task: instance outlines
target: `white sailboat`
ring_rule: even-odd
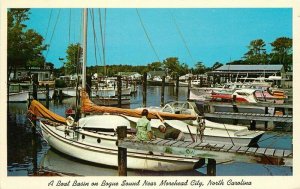
[[[117,166],[117,154],[118,152],[116,143],[117,139],[115,128],[118,126],[126,126],[130,128],[130,122],[124,117],[116,115],[100,115],[84,117],[79,120],[78,123],[73,123],[68,119],[62,117],[51,112],[38,102],[33,100],[29,109],[30,113],[40,118],[40,125],[44,139],[46,140],[51,147],[67,155],[90,162],[112,166]],[[168,154],[153,153],[148,151],[134,150],[128,150],[127,155],[127,167],[131,169],[137,169],[157,171],[166,171],[189,170],[193,168],[195,164],[200,159],[196,158],[187,158],[183,156],[176,156]],[[86,44],[87,10],[84,8],[84,28],[83,65],[83,75],[86,75]],[[82,79],[82,86],[84,90],[86,80],[84,76]],[[95,107],[87,107],[93,109]],[[142,113],[138,111],[137,114]],[[186,117],[191,118],[191,116],[187,116]]]

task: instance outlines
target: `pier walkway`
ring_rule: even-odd
[[[293,166],[293,154],[292,150],[275,149],[269,148],[245,147],[237,146],[233,145],[217,144],[201,142],[187,142],[183,141],[169,140],[157,139],[149,141],[139,141],[135,139],[131,139],[121,136],[126,136],[126,126],[124,130],[124,128],[118,127],[118,140],[119,154],[122,154],[121,157],[125,157],[128,149],[132,149],[143,150],[151,152],[155,152],[165,154],[169,154],[178,155],[182,156],[195,158],[212,160],[217,161],[225,161],[229,160],[233,161],[250,163],[265,164],[275,165],[282,166]],[[123,164],[119,164],[119,168]]]

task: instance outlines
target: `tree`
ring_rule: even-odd
[[[261,39],[258,39],[251,41],[249,46],[248,47],[249,51],[248,52],[244,54],[245,61],[249,64],[263,64],[267,63],[267,56],[265,46],[266,46],[265,42]]]
[[[197,74],[204,74],[206,72],[206,68],[204,64],[202,63],[204,62],[197,62],[195,65],[194,73]]]
[[[154,62],[152,63],[147,65],[148,71],[159,71],[163,69],[163,64],[160,62]]]
[[[67,49],[66,54],[67,52],[66,61],[65,63],[64,61],[64,65],[66,73],[67,74],[75,74],[77,70],[78,69],[80,68],[80,64],[82,57],[83,50],[81,46],[80,47],[80,43],[75,43],[77,44],[70,44]]]
[[[285,37],[279,37],[281,38],[277,38],[274,42],[271,43],[272,49],[272,53],[270,54],[271,58],[271,63],[283,64],[285,69],[286,70],[290,70],[292,66],[292,39]]]
[[[8,28],[7,45],[8,53],[7,51],[8,73],[8,77],[13,70],[15,72],[17,68],[30,66],[34,66],[43,67],[45,59],[43,55],[42,56],[42,51],[46,50],[47,46],[42,44],[44,40],[42,36],[33,30],[31,29],[27,29],[27,26],[23,23],[29,19],[30,9],[8,9]]]
[[[216,64],[215,62],[211,68],[211,70],[215,70],[220,67],[224,65],[223,64],[219,62],[216,62]]]
[[[184,63],[181,64],[178,59],[177,57],[168,57],[170,58],[166,58],[163,62],[163,64],[164,68],[169,75],[174,76],[175,76],[175,74],[183,75],[187,73],[188,73],[188,65]]]

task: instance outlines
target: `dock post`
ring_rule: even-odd
[[[238,109],[236,104],[233,104],[233,111],[234,113],[238,113]],[[234,125],[237,125],[238,124],[238,120],[236,119],[234,119],[233,122]],[[233,95],[233,103],[237,102],[236,101],[236,95]]]
[[[191,82],[191,77],[189,77],[188,81],[188,85],[187,98],[188,100],[190,98],[190,94]]]
[[[120,108],[122,104],[121,103],[122,89],[121,91],[122,87],[121,76],[117,76],[117,87],[118,101],[118,107]]]
[[[33,74],[33,92],[32,96],[33,94],[33,99],[37,100],[37,96],[38,86],[38,75],[37,74]]]
[[[62,103],[63,96],[62,89],[59,89],[59,103]]]
[[[207,171],[207,175],[210,176],[216,176],[216,160],[208,158]]]
[[[200,76],[200,80],[199,87],[201,88],[203,85],[203,80],[202,76]]]
[[[32,77],[33,85],[33,91],[32,96],[34,100],[37,100],[38,82],[38,76],[37,74],[33,74],[33,79]],[[36,121],[36,117],[37,116],[33,115],[33,125],[32,129],[33,137],[36,133],[36,125],[37,125]]]
[[[49,84],[46,84],[46,108],[49,109]]]
[[[161,102],[160,106],[163,107],[164,105],[164,98],[165,84],[165,76],[163,76],[162,79],[161,94]]]
[[[127,149],[125,148],[118,147],[118,170],[119,176],[127,176]],[[118,140],[122,140],[126,137],[127,133],[127,127],[125,126],[120,126],[118,127],[117,128],[117,138]]]
[[[264,124],[265,130],[267,130],[268,126],[268,121],[265,121]],[[268,107],[265,107],[265,114],[268,114]]]
[[[177,74],[176,79],[176,101],[178,101],[179,93],[179,77]]]
[[[143,97],[143,102],[142,106],[145,107],[146,107],[147,98],[146,100],[147,96],[147,73],[144,73],[143,78],[143,93],[142,91]]]

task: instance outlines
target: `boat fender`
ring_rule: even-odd
[[[69,116],[66,118],[66,122],[68,126],[72,126],[74,123],[74,121],[73,117]]]

